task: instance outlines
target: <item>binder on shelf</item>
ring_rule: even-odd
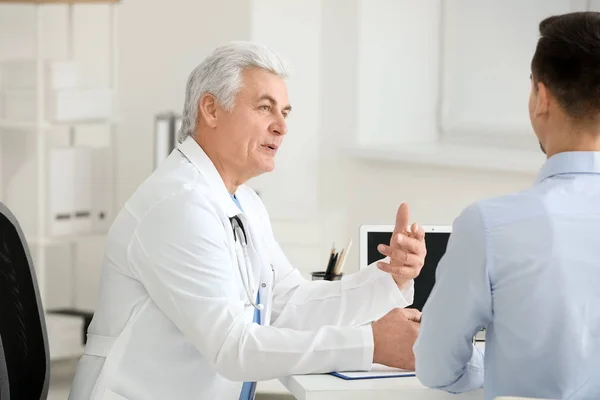
[[[155,116],[154,154],[154,169],[156,169],[164,159],[166,159],[176,146],[177,142],[177,136],[182,123],[182,117],[172,112],[166,112]]]
[[[112,162],[112,158],[111,149],[107,147],[93,148],[91,167],[92,174],[91,179],[91,228],[92,232],[98,233],[107,232],[114,217],[114,213],[112,199],[113,199]]]
[[[49,210],[48,233],[53,236],[60,236],[69,235],[74,233],[74,215],[75,203],[73,194],[75,179],[75,153],[71,148],[64,147],[60,148],[52,148],[49,152],[48,190]]]
[[[89,233],[92,228],[92,196],[91,192],[92,164],[92,148],[88,147],[73,147],[72,150],[74,154],[74,163],[73,167],[74,171],[73,198],[74,207],[72,211],[73,221],[73,233]]]
[[[91,233],[102,233],[107,231],[113,218],[113,203],[112,160],[110,148],[106,147],[97,148],[80,146],[73,147],[58,147],[50,149],[49,160],[49,178],[48,193],[50,212],[49,235],[54,236]]]

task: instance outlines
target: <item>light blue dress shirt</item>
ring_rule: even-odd
[[[600,399],[600,152],[565,152],[553,156],[546,161],[533,187],[518,193],[478,202],[470,206],[456,219],[446,252],[438,266],[435,285],[423,311],[420,332],[414,348],[416,359],[416,374],[424,385],[452,392],[464,392],[485,386],[485,399],[493,399],[497,396],[518,396],[554,399]],[[472,337],[484,326],[486,330],[485,355],[472,345]]]
[[[240,395],[239,400],[254,400],[255,396],[256,388],[256,382],[244,382],[242,388]],[[254,315],[253,322],[259,324],[260,324],[260,312],[258,309],[254,309]],[[260,296],[261,295],[257,294],[256,304],[260,304]]]

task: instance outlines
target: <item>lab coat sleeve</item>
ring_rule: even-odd
[[[236,273],[237,269],[228,248],[226,228],[216,212],[200,193],[185,192],[174,195],[155,206],[139,223],[128,249],[128,257],[134,276],[143,284],[152,300],[222,376],[231,380],[244,381],[266,380],[287,375],[331,371],[344,368],[361,370],[368,369],[372,362],[372,330],[370,326],[341,328],[332,326],[303,331],[251,324],[254,308],[244,306]]]
[[[302,277],[299,271],[292,267],[274,240],[271,247],[276,253],[275,271],[276,279],[273,302],[272,325],[297,329],[312,329],[327,325],[344,326],[357,326],[377,320],[394,308],[403,308],[411,304],[414,290],[412,282],[401,292],[391,275],[381,270],[374,264],[358,272],[349,274],[338,281],[309,281]]]
[[[358,326],[369,323],[378,319],[394,308],[403,308],[412,304],[414,293],[414,282],[412,281],[401,291],[391,275],[379,269],[375,263],[358,272],[344,276],[340,281],[308,281],[291,265],[274,237],[267,212],[263,207],[263,217],[264,235],[267,241],[266,246],[270,251],[275,274],[275,280],[271,324],[275,326],[301,330],[314,329],[327,325],[342,326]],[[317,267],[315,271],[324,269]]]
[[[488,260],[486,256],[486,233],[481,213],[477,205],[472,205],[465,210],[454,223],[453,229],[446,251],[437,268],[435,285],[423,309],[420,331],[414,349],[416,360],[416,375],[425,386],[455,393],[465,392],[482,387],[484,381],[483,352],[472,344],[472,340],[474,335],[491,321],[492,310],[491,301],[491,288],[488,272]]]

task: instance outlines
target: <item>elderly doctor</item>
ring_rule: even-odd
[[[291,110],[287,95],[284,63],[274,52],[253,43],[235,42],[218,48],[192,72],[188,80],[180,145],[126,202],[108,234],[97,310],[88,332],[88,341],[70,393],[70,400],[253,399],[256,382],[294,374],[369,369],[373,362],[407,368],[414,368],[413,344],[418,331],[418,312],[402,308],[412,303],[413,279],[419,272],[425,258],[424,232],[415,224],[408,228],[408,209],[401,205],[397,219],[397,232],[389,246],[383,246],[384,261],[338,281],[307,281],[289,263],[274,238],[267,212],[258,196],[243,182],[274,168],[274,158],[287,131],[286,118]]]

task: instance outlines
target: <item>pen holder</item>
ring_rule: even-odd
[[[337,274],[328,274],[324,271],[319,271],[317,272],[313,272],[311,273],[313,282],[315,280],[323,280],[334,281],[339,280],[343,277],[343,273]]]

